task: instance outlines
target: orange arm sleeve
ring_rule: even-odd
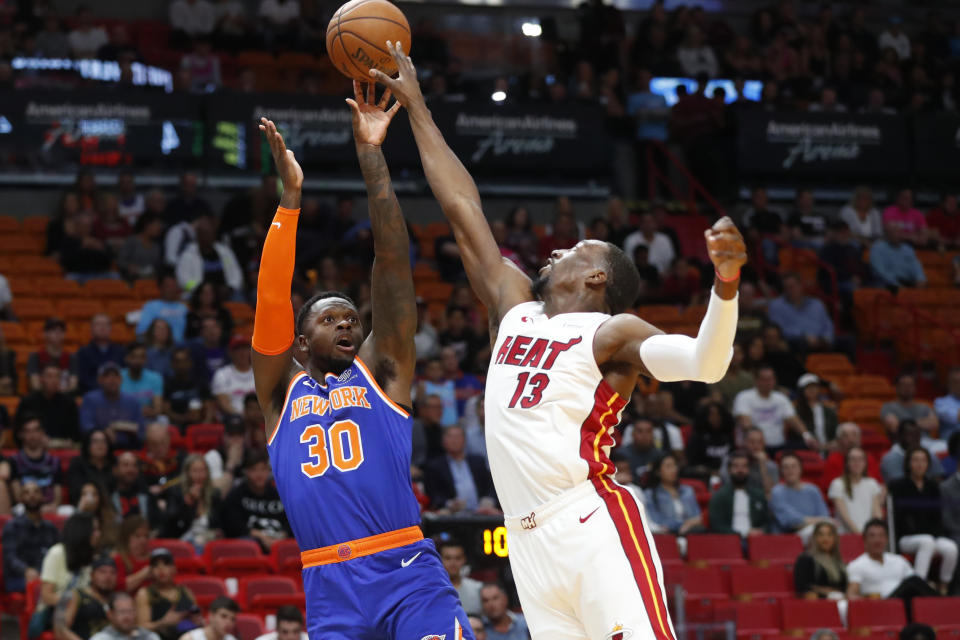
[[[258,275],[256,310],[252,343],[253,350],[265,355],[278,355],[287,350],[294,341],[294,320],[291,299],[291,288],[295,265],[296,234],[300,209],[278,208],[265,240]]]

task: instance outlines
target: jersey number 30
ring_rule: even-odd
[[[350,420],[343,420],[333,423],[327,431],[320,425],[308,425],[300,435],[300,442],[308,445],[308,452],[313,460],[300,464],[302,473],[311,478],[321,477],[332,466],[342,472],[353,471],[361,465],[364,459],[360,431],[357,423]]]
[[[538,373],[531,376],[529,372],[523,372],[518,375],[518,385],[509,403],[509,408],[515,408],[519,402],[520,407],[526,409],[533,408],[541,402],[543,393],[550,381],[548,375],[544,373]]]

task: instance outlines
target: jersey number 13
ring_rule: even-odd
[[[364,459],[360,431],[357,423],[351,420],[342,420],[333,423],[326,431],[322,425],[308,425],[301,434],[299,442],[307,445],[311,461],[300,464],[303,475],[312,478],[321,477],[332,466],[342,472],[353,471],[361,465]]]

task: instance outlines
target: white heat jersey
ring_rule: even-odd
[[[592,352],[595,332],[611,316],[601,313],[564,313],[550,318],[544,314],[542,302],[529,302],[515,306],[502,318],[487,377],[485,397],[485,427],[489,464],[500,503],[507,516],[528,515],[540,505],[587,480],[612,474],[615,468],[607,456],[614,441],[611,432],[618,423],[627,400],[620,397],[602,377]]]

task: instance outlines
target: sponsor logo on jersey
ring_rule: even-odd
[[[565,342],[543,338],[534,338],[522,335],[508,336],[501,346],[496,356],[495,363],[523,367],[529,367],[547,370],[552,369],[559,356],[581,342],[583,337],[577,337]]]
[[[368,391],[367,387],[355,386],[349,386],[331,390],[327,398],[316,395],[305,396],[294,399],[291,403],[290,422],[310,414],[317,415],[326,415],[332,410],[337,410],[350,407],[356,407],[370,409],[371,406],[366,398]]]
[[[428,635],[421,638],[420,640],[445,640],[445,634],[441,635],[437,635],[433,634],[435,635]]]
[[[536,528],[537,526],[535,519],[535,513],[531,512],[530,516],[523,517],[520,522],[522,529],[527,530]]]
[[[605,640],[626,640],[633,635],[633,631],[629,629],[624,628],[622,624],[618,623],[613,626],[613,630],[605,636]]]
[[[337,382],[344,383],[356,377],[356,373],[354,371],[352,367],[344,371],[337,379]]]

